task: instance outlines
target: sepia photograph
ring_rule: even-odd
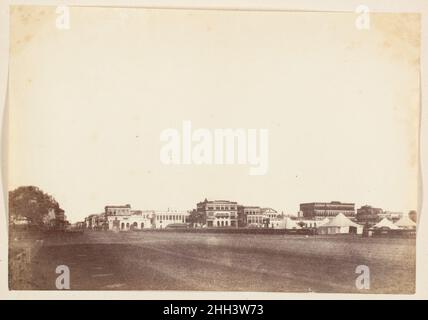
[[[7,286],[9,291],[110,291],[306,293],[415,295],[416,291],[416,242],[421,216],[421,181],[420,160],[422,16],[419,12],[372,12],[367,5],[350,6],[348,11],[287,10],[231,8],[141,7],[16,4],[9,6],[9,52],[6,102],[4,111],[2,156],[7,238]],[[174,313],[173,305],[164,312]]]

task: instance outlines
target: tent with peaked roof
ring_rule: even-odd
[[[330,222],[330,219],[326,217],[327,218],[325,218],[322,220],[317,222],[317,226],[319,227],[326,224]]]
[[[412,229],[416,228],[416,223],[410,219],[408,215],[403,215],[399,220],[395,222],[395,226],[399,227],[401,229]]]
[[[355,223],[352,221],[342,213],[340,213],[328,222],[318,227],[318,234],[347,234],[349,233],[362,234],[363,230],[363,226]]]
[[[385,217],[379,222],[375,225],[373,227],[374,229],[387,228],[393,230],[399,229],[399,227],[397,226],[390,220]]]

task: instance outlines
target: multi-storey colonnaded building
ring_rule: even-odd
[[[204,201],[197,203],[197,213],[203,215],[205,218],[207,227],[238,227],[238,204],[239,203],[225,200],[216,200],[208,201],[206,198]]]
[[[337,201],[333,201],[328,203],[326,202],[320,202],[304,203],[300,204],[300,210],[304,218],[311,219],[323,219],[326,217],[334,217],[341,213],[349,217],[353,217],[355,214],[355,203],[344,203]]]
[[[240,205],[236,202],[225,200],[210,200],[205,199],[204,201],[197,203],[197,207],[196,210],[198,214],[204,217],[207,227],[230,227],[234,228],[241,227],[268,227],[272,228],[279,227],[282,222],[282,215],[275,210],[270,208],[262,208],[258,206],[246,206]]]

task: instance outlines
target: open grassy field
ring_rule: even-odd
[[[28,283],[36,290],[55,290],[56,269],[57,265],[67,265],[70,270],[70,282],[72,290],[203,290],[309,292],[413,293],[415,289],[415,239],[363,238],[355,236],[315,236],[223,234],[164,232],[85,232],[84,234],[52,235],[43,239],[43,244],[31,260]],[[356,288],[355,281],[358,276],[355,272],[357,265],[367,265],[370,269],[370,290],[360,290]]]

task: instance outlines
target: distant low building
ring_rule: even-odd
[[[379,218],[381,219],[386,218],[394,222],[395,222],[402,218],[404,214],[402,212],[384,211],[383,212],[378,214]]]
[[[337,201],[333,201],[331,202],[318,202],[304,203],[300,204],[300,211],[302,212],[302,216],[307,219],[317,219],[321,220],[327,217],[334,217],[341,213],[348,217],[353,217],[355,214],[355,203],[344,203]]]

